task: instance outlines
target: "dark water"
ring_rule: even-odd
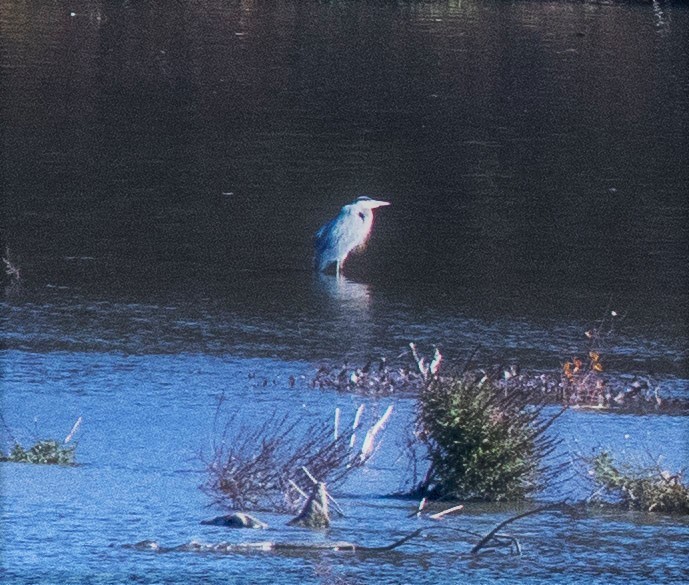
[[[352,582],[677,582],[689,579],[684,568],[689,539],[686,522],[633,515],[525,519],[520,528],[526,556],[469,558],[466,535],[435,533],[384,558],[258,556],[156,555],[120,548],[148,537],[164,544],[253,538],[197,524],[215,512],[197,487],[203,480],[197,455],[210,444],[216,396],[225,390],[247,419],[258,420],[279,407],[312,418],[356,410],[360,399],[310,390],[308,382],[319,362],[398,356],[412,340],[427,348],[438,342],[447,356],[461,358],[478,346],[484,362],[517,361],[527,368],[552,369],[587,345],[583,332],[604,317],[613,330],[602,350],[611,372],[651,375],[668,394],[688,392],[687,339],[689,132],[689,10],[680,2],[206,2],[181,0],[173,3],[91,2],[2,2],[3,239],[23,281],[3,302],[2,407],[5,424],[19,440],[66,434],[77,416],[84,416],[76,469],[46,469],[3,464],[3,569],[7,583],[232,582],[325,582],[323,562]],[[408,503],[376,499],[398,487],[401,473],[395,458],[412,403],[393,399],[367,402],[370,415],[394,403],[396,420],[373,467],[342,494],[350,515],[326,535],[299,534],[304,539],[347,539],[374,546],[412,529]],[[650,450],[676,468],[689,465],[687,423],[680,417],[622,417],[569,413],[557,429],[567,454],[604,444],[624,454]],[[311,238],[318,226],[359,193],[385,199],[366,254],[350,260],[345,281],[311,274]],[[452,526],[482,531],[512,512],[478,508]],[[280,517],[269,517],[272,539],[294,538]]]

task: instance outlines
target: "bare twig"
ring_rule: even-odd
[[[507,525],[515,521],[525,517],[543,512],[561,506],[560,502],[543,506],[517,515],[509,518],[506,520],[500,523],[488,533],[471,549],[471,553],[474,554],[478,553],[483,548],[484,548],[489,541],[496,536],[499,531]]]

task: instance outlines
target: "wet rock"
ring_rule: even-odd
[[[233,528],[241,528],[264,529],[268,528],[268,525],[254,517],[248,514],[242,513],[234,513],[230,515],[219,516],[210,520],[205,520],[200,523],[206,525],[223,526]]]
[[[324,482],[318,482],[314,487],[304,507],[298,516],[291,520],[287,525],[294,526],[300,526],[310,528],[327,528],[330,524],[330,520],[328,512],[328,499],[326,488]]]
[[[156,551],[160,550],[160,545],[156,541],[150,540],[144,540],[131,545],[126,545],[137,550],[152,550]]]

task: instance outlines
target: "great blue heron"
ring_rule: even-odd
[[[320,271],[326,271],[334,262],[337,277],[341,274],[342,267],[348,255],[354,250],[364,248],[370,235],[373,224],[373,209],[391,204],[389,202],[375,200],[366,196],[361,196],[351,203],[342,207],[339,215],[321,227],[315,235],[315,268]]]

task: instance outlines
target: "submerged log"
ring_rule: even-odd
[[[331,525],[328,510],[328,496],[324,482],[317,482],[314,487],[300,514],[287,523],[291,526],[300,526],[310,528],[327,528]]]
[[[130,545],[124,545],[124,547],[139,550],[147,550],[160,553],[173,552],[193,552],[236,553],[260,551],[270,552],[268,551],[295,553],[305,553],[325,551],[375,553],[382,553],[390,551],[404,544],[421,533],[423,529],[418,529],[388,545],[376,547],[368,547],[345,541],[322,543],[296,544],[267,541],[247,543],[230,543],[226,542],[214,543],[204,543],[193,541],[172,547],[161,546],[156,541],[146,540]]]

